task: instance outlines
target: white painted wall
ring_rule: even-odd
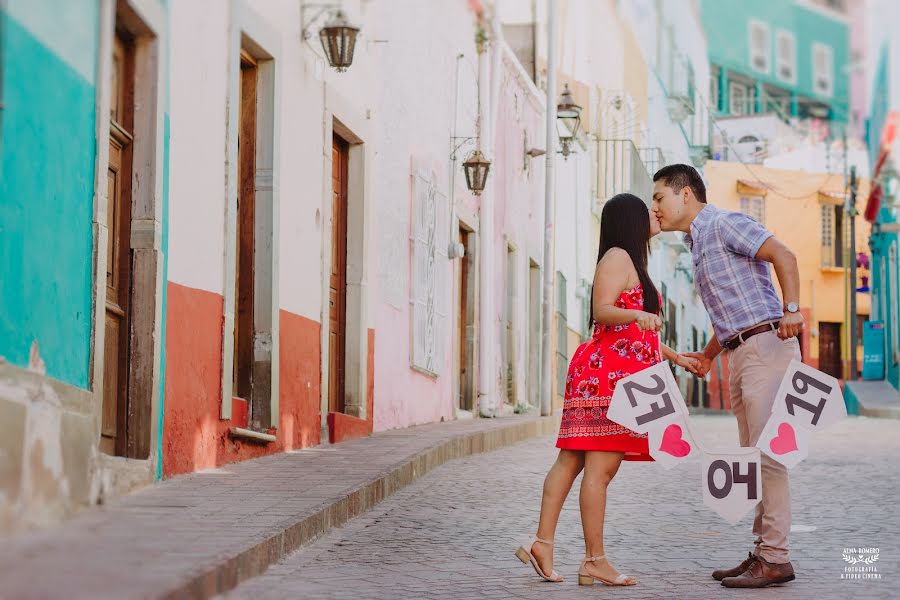
[[[279,308],[321,323],[327,321],[326,272],[330,252],[331,126],[335,118],[364,142],[359,159],[365,162],[366,234],[362,241],[365,263],[347,265],[364,273],[366,324],[375,331],[375,430],[454,418],[452,347],[458,309],[454,261],[435,264],[436,274],[449,284],[448,322],[440,334],[447,359],[436,379],[410,369],[411,318],[410,313],[412,202],[411,175],[414,165],[433,173],[437,188],[477,221],[481,202],[467,191],[461,165],[473,145],[463,145],[455,165],[450,162],[451,136],[475,136],[478,101],[474,16],[464,0],[354,0],[341,3],[350,21],[362,28],[353,64],[346,73],[336,73],[325,65],[314,25],[310,41],[301,40],[300,3],[293,0],[201,0],[173,4],[171,123],[169,280],[182,285],[223,295],[225,254],[227,30],[233,8],[239,3],[280,34],[280,135],[275,159],[280,167]],[[493,163],[491,176],[495,191],[487,200],[495,214],[493,282],[481,282],[494,290],[496,307],[495,366],[499,382],[501,372],[500,327],[506,296],[505,266],[507,241],[517,246],[515,319],[523,333],[516,338],[517,388],[525,398],[528,258],[541,259],[543,214],[543,160],[534,160],[528,173],[523,170],[523,139],[526,131],[533,147],[543,147],[543,100],[501,43],[489,50],[502,53],[495,91],[494,139],[483,139],[483,150]],[[457,63],[459,67],[459,118],[454,126]],[[456,168],[452,191],[450,168]]]
[[[171,8],[170,55],[178,59],[170,61],[170,76],[169,245],[168,275],[169,281],[222,295],[224,290],[224,246],[225,166],[227,58],[227,6],[217,0],[199,0],[191,3],[175,2]]]

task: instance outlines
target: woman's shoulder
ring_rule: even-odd
[[[611,247],[606,251],[600,261],[606,261],[616,263],[631,264],[632,262],[631,258],[627,251],[619,247]]]
[[[619,247],[612,247],[605,252],[597,266],[599,267],[612,268],[617,270],[628,269],[634,269],[633,261],[627,251]]]

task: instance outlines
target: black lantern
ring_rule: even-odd
[[[337,11],[332,19],[319,31],[319,35],[325,55],[330,65],[339,72],[344,72],[352,64],[357,36],[359,32],[359,28],[350,25],[341,11]]]
[[[581,107],[575,103],[574,99],[567,83],[566,83],[557,108],[557,119],[561,126],[562,131],[559,136],[562,147],[561,152],[566,160],[571,151],[570,146],[577,134],[580,124],[580,119]]]
[[[491,162],[485,158],[481,151],[476,149],[469,156],[463,164],[468,189],[475,195],[480,195],[485,188],[486,182],[491,164]]]

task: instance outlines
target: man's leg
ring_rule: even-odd
[[[742,373],[748,363],[747,356],[750,347],[743,345],[735,351],[728,354],[729,366],[729,389],[732,411],[736,418],[739,432],[739,442],[742,447],[751,447],[749,429],[747,419],[747,411],[742,392]],[[762,516],[762,505],[757,504],[752,532],[755,537],[753,555],[758,554],[758,547],[761,542]]]
[[[743,345],[749,347],[742,373],[742,397],[749,438],[748,447],[756,444],[771,415],[776,393],[791,360],[800,358],[799,347],[797,339],[781,340],[772,332],[756,335]],[[761,501],[757,507],[757,518],[754,524],[754,532],[760,537],[756,554],[770,563],[789,563],[788,541],[791,523],[790,488],[787,468],[763,453],[761,471],[763,488]]]
[[[746,360],[747,347],[741,346],[737,350],[728,353],[729,381],[729,392],[731,409],[737,420],[740,444],[743,448],[749,446],[750,435],[746,417],[746,407],[742,392],[742,374]],[[726,578],[739,576],[756,561],[749,555],[740,564],[732,568],[725,568],[714,571],[712,575],[714,579],[721,581]],[[754,525],[753,532],[757,537],[755,543],[757,548],[760,542],[759,533],[762,518],[760,509],[757,504],[757,515]],[[752,554],[756,555],[756,549]]]

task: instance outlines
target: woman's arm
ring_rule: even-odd
[[[611,248],[602,258],[598,264],[595,274],[593,285],[592,317],[594,322],[604,325],[622,325],[636,322],[641,329],[658,331],[661,326],[661,321],[657,315],[652,315],[642,311],[618,308],[615,303],[621,293],[629,288],[629,278],[635,271],[628,254],[621,248]]]
[[[664,343],[660,342],[660,349],[662,356],[664,360],[668,360],[674,362],[677,358],[678,354]]]
[[[660,341],[660,350],[664,360],[668,360],[692,373],[697,374],[700,367],[700,361],[696,358],[678,353]]]

